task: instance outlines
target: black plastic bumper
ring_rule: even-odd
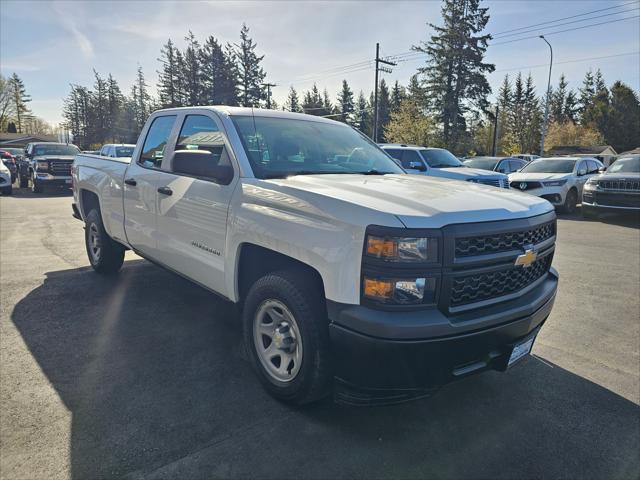
[[[437,310],[406,312],[377,311],[360,306],[345,306],[329,305],[330,329],[336,379],[335,395],[336,401],[352,404],[383,404],[396,403],[427,395],[439,387],[454,380],[489,369],[505,370],[514,345],[536,334],[548,316],[554,303],[558,280],[557,273],[552,269],[542,283],[516,300],[477,311],[474,317],[447,319]],[[362,326],[367,317],[372,319],[373,328],[367,334],[353,329],[354,324]],[[420,336],[407,338],[410,331]],[[370,332],[381,332],[381,336],[373,336]],[[443,316],[448,324],[443,324]],[[486,326],[489,320],[492,326]]]
[[[53,178],[55,179],[39,178],[36,177],[35,182],[40,186],[44,188],[72,188],[72,183],[71,185],[70,179],[61,179]]]

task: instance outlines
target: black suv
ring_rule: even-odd
[[[25,172],[21,168],[20,175],[20,185],[25,186],[30,180],[33,193],[40,193],[46,188],[70,188],[72,183],[71,168],[75,156],[80,152],[79,148],[71,144],[47,142],[41,142],[37,143],[29,143],[25,149],[25,156],[29,170]],[[29,176],[25,178],[25,173]]]

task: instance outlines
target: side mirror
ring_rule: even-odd
[[[587,174],[587,170],[583,168],[581,168],[580,170],[579,168],[577,175],[580,176],[585,176]]]
[[[416,161],[410,161],[409,164],[408,168],[414,170],[422,171],[422,172],[426,171],[426,167],[425,166],[422,162]]]
[[[599,173],[604,173],[607,169],[607,167],[600,167],[598,170]]]
[[[179,150],[174,152],[172,163],[172,171],[178,174],[183,174],[195,177],[211,180],[224,185],[229,184],[233,178],[234,173],[232,165],[218,165],[220,158],[220,154],[215,154],[205,150]]]

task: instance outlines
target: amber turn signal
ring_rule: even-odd
[[[391,299],[393,295],[394,289],[394,284],[392,281],[375,279],[365,278],[364,281],[364,295],[370,298],[382,300],[387,299]]]
[[[382,238],[373,236],[368,236],[367,241],[367,253],[368,255],[380,258],[391,258],[396,256],[397,252],[397,243],[395,240]]]

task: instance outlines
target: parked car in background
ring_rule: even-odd
[[[4,195],[12,195],[12,186],[11,173],[7,167],[3,162],[0,162],[0,192]]]
[[[601,175],[591,177],[585,184],[582,199],[582,212],[585,217],[596,217],[602,212],[618,212],[633,211],[640,212],[640,155],[620,157]]]
[[[500,173],[490,173],[485,170],[467,167],[456,157],[446,149],[421,147],[413,145],[399,144],[380,144],[381,148],[398,162],[408,173],[466,181],[504,188],[509,188],[508,176]]]
[[[514,154],[509,157],[514,158],[518,158],[524,160],[528,163],[537,159],[542,158],[538,155],[530,154]]]
[[[31,183],[31,188],[34,193],[40,193],[46,188],[70,188],[72,179],[71,174],[71,167],[75,156],[80,152],[79,148],[71,144],[49,142],[39,143],[29,143],[25,149],[25,155],[28,160],[29,166],[28,176],[26,181]],[[25,179],[21,178],[21,187]]]
[[[499,157],[479,156],[467,159],[463,162],[465,166],[472,168],[497,172],[507,174],[513,173],[518,171],[525,166],[528,162],[519,158],[507,157]]]
[[[549,201],[557,208],[566,213],[573,213],[582,194],[583,188],[588,179],[600,173],[600,169],[604,167],[601,161],[591,158],[565,157],[540,158],[528,164],[519,172],[509,175],[511,188],[544,198]]]
[[[0,158],[5,166],[9,169],[11,176],[11,183],[15,182],[17,175],[17,162],[15,156],[9,152],[3,149],[4,150],[0,150]]]
[[[135,145],[131,144],[104,144],[98,154],[104,156],[114,158],[119,158],[130,157],[132,156]]]
[[[555,248],[556,216],[549,202],[519,193],[408,173],[365,136],[345,124],[319,117],[287,112],[236,107],[190,107],[155,111],[145,123],[132,158],[105,159],[94,155],[77,155],[73,168],[74,216],[84,222],[87,256],[96,273],[112,274],[121,268],[126,248],[212,291],[240,307],[247,356],[267,392],[282,400],[302,405],[333,393],[339,401],[359,404],[394,403],[429,394],[439,385],[487,370],[504,371],[528,354],[554,303],[559,276],[551,266]]]
[[[80,152],[83,154],[87,154],[98,155],[100,154],[100,150],[96,150],[92,151],[88,150],[84,150]]]

